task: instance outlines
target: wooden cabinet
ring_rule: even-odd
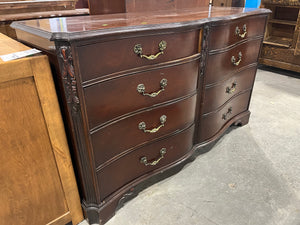
[[[245,3],[245,0],[212,0],[212,5],[215,6],[221,7],[219,6],[226,7],[244,7]]]
[[[75,225],[83,220],[78,192],[62,120],[50,69],[47,57],[41,55],[7,62],[0,61],[0,127],[1,131],[0,142],[0,224],[4,225],[9,224],[39,225],[43,224],[60,225],[68,224],[71,222]],[[0,55],[23,51],[29,48],[5,36],[0,33]]]
[[[290,70],[297,72],[300,72],[300,10],[300,5],[299,1],[284,1],[262,0],[262,6],[271,10],[272,10],[272,14],[270,15],[267,23],[267,27],[260,57],[259,62],[266,65],[280,68]]]
[[[89,7],[91,15],[106,14],[131,12],[150,11],[155,11],[173,9],[185,7],[186,8],[191,8],[205,6],[209,5],[210,0],[175,0],[169,1],[171,0],[113,0],[115,1],[107,0],[89,0]]]
[[[203,83],[204,89],[202,93],[202,115],[199,123],[198,138],[198,143],[206,143],[215,139],[228,125],[232,124],[230,121],[235,117],[235,124],[241,123],[242,125],[248,123],[249,113],[248,108],[257,66],[258,57],[263,37],[266,18],[265,15],[261,15],[238,19],[222,24],[213,24],[210,29],[206,59],[206,65],[204,73],[204,79]]]
[[[39,0],[13,0],[9,1],[1,0],[0,3],[0,32],[12,38],[16,39],[16,34],[14,29],[9,26],[13,21],[29,19],[40,18],[45,18],[82,15],[89,14],[89,9],[75,9],[76,0],[53,0],[49,1]]]
[[[247,124],[250,113],[248,108],[257,65],[258,56],[264,32],[264,26],[269,11],[264,9],[254,9],[245,11],[241,8],[195,7],[191,9],[179,8],[156,12],[150,11],[71,18],[66,19],[67,30],[59,31],[47,27],[49,20],[36,20],[14,23],[19,39],[43,49],[50,40],[54,41],[55,47],[51,57],[57,70],[56,78],[60,88],[60,94],[64,103],[65,117],[68,124],[68,128],[79,179],[83,208],[86,216],[91,223],[107,221],[113,214],[117,206],[139,183],[153,175],[175,166],[187,159],[197,148],[215,140],[232,124]]]

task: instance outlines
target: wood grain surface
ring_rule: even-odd
[[[64,130],[48,60],[46,56],[36,56],[5,62],[0,62],[0,101],[2,106],[0,110],[1,117],[0,122],[1,135],[0,140],[0,160],[1,164],[0,171],[0,218],[0,224],[31,224],[37,225],[41,224],[62,225],[71,221],[76,224],[83,220],[77,187]],[[1,55],[29,49],[4,35],[0,35]]]

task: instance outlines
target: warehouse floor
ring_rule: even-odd
[[[126,203],[106,225],[300,225],[300,75],[294,73],[262,66],[258,71],[250,107],[251,115],[249,124],[243,127],[232,128],[216,142],[195,153],[196,157],[193,162],[187,164],[180,172],[153,185],[142,191],[137,197]],[[81,225],[88,224],[84,221]],[[202,155],[202,151],[208,151]]]

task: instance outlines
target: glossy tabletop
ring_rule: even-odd
[[[183,8],[179,8],[167,10],[135,12],[114,14],[86,16],[68,17],[30,20],[14,22],[12,27],[52,40],[59,39],[64,39],[68,40],[80,38],[81,35],[88,36],[103,35],[127,31],[127,32],[139,30],[156,29],[163,29],[165,24],[174,28],[179,27],[205,23],[209,21],[233,19],[244,15],[252,15],[270,12],[266,9],[233,8],[229,7],[209,7]]]

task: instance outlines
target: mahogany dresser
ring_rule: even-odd
[[[267,16],[270,11],[265,9],[252,9],[216,7],[195,7],[189,9],[179,8],[160,11],[150,11],[68,18],[58,20],[50,19],[33,20],[13,23],[19,39],[27,43],[42,49],[48,53],[56,70],[56,79],[63,106],[77,172],[84,213],[91,223],[104,223],[112,216],[118,204],[136,185],[153,175],[175,166],[187,159],[196,149],[216,139],[232,124],[247,124],[250,113],[248,109]]]

